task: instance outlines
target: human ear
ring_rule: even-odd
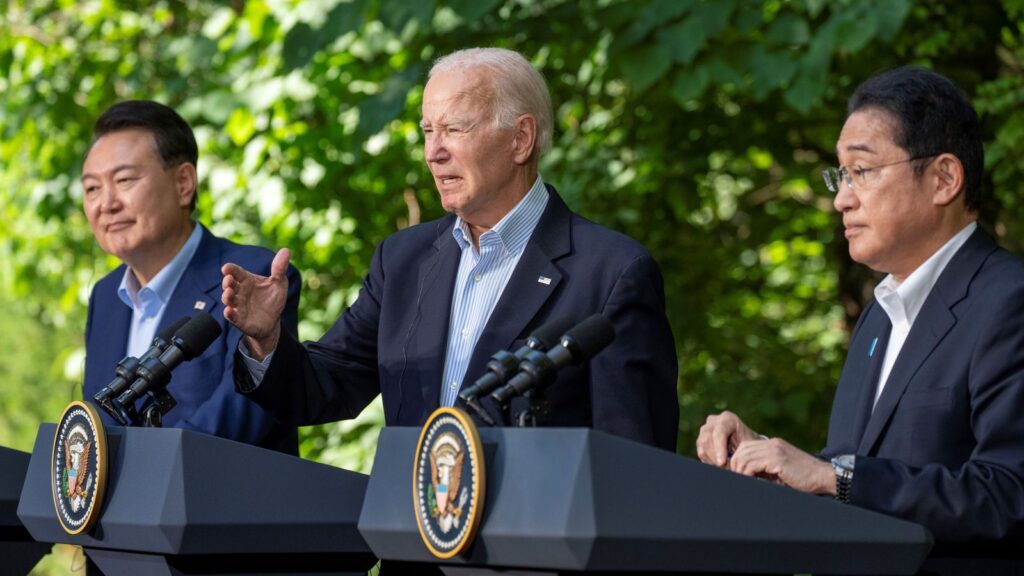
[[[932,164],[934,183],[933,203],[938,206],[947,206],[954,202],[962,194],[965,183],[965,177],[963,165],[957,157],[947,152],[938,156]]]
[[[194,197],[197,191],[197,173],[195,165],[189,162],[184,162],[175,167],[175,178],[176,192],[180,206],[191,206]]]
[[[530,115],[522,115],[516,120],[515,132],[512,143],[513,151],[513,159],[516,164],[523,165],[527,163],[532,159],[537,137],[537,124],[535,118]]]

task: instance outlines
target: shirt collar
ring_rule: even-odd
[[[202,236],[202,226],[193,221],[194,228],[186,242],[172,260],[158,272],[145,287],[140,287],[138,280],[131,268],[126,268],[125,272],[117,291],[119,298],[129,307],[140,311],[147,315],[156,314],[170,298],[184,273],[187,266],[197,250]]]
[[[886,312],[894,325],[900,322],[912,325],[929,294],[943,271],[953,257],[977,228],[976,222],[971,222],[949,240],[901,283],[890,274],[883,279],[874,290],[875,298]]]
[[[479,241],[481,246],[496,244],[503,247],[509,255],[516,255],[524,249],[546,206],[548,199],[548,192],[539,173],[537,178],[527,194],[493,227],[481,235]],[[469,226],[458,216],[452,234],[462,250],[472,245]]]

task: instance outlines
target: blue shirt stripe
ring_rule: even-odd
[[[479,250],[473,245],[468,225],[458,217],[452,234],[462,251],[454,290],[440,402],[441,406],[453,406],[477,343],[535,228],[548,202],[548,193],[539,174],[537,179],[525,197],[491,229],[479,236]]]

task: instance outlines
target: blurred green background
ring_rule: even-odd
[[[982,221],[1011,251],[1024,252],[1021,172],[1024,155],[1024,1],[794,0],[502,0],[146,1],[8,0],[0,13],[0,154],[0,444],[30,451],[38,423],[57,419],[66,403],[80,396],[86,302],[92,284],[118,264],[97,248],[81,210],[80,169],[95,117],[113,102],[130,98],[152,98],[173,106],[194,126],[200,145],[198,219],[218,234],[245,243],[291,248],[303,278],[300,336],[315,340],[354,298],[375,244],[397,229],[442,215],[422,154],[418,112],[425,74],[435,57],[470,46],[503,46],[525,53],[548,79],[557,111],[554,149],[542,162],[541,172],[578,213],[640,240],[662,265],[679,358],[680,452],[692,455],[694,437],[706,414],[728,408],[741,414],[759,431],[788,438],[808,451],[820,448],[850,328],[878,278],[850,261],[819,170],[835,162],[834,145],[844,118],[845,100],[860,81],[883,69],[914,62],[953,77],[973,99],[985,125],[990,201]],[[356,421],[304,429],[301,444],[304,457],[368,472],[382,418],[379,401]],[[72,549],[60,549],[36,570],[63,574],[82,563]]]

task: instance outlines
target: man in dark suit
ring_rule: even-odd
[[[617,338],[588,364],[565,369],[546,393],[551,412],[538,423],[551,426],[588,426],[668,449],[675,448],[679,412],[675,392],[677,369],[673,339],[664,311],[663,282],[657,264],[637,242],[576,216],[538,175],[538,160],[552,140],[552,106],[543,78],[520,54],[501,49],[471,49],[443,57],[433,67],[423,94],[422,119],[426,160],[449,216],[397,232],[378,246],[358,298],[319,342],[300,345],[277,324],[286,285],[281,275],[289,253],[280,251],[268,279],[249,273],[238,266],[225,266],[225,315],[245,333],[242,350],[250,357],[235,362],[238,387],[285,422],[305,424],[354,417],[380,392],[388,425],[420,425],[436,407],[453,404],[461,386],[478,378],[492,352],[518,348],[533,330],[556,317],[578,321],[600,312],[614,324]],[[512,419],[524,408],[519,399],[511,406]]]
[[[175,111],[161,104],[148,101],[127,101],[112,106],[97,120],[93,141],[83,167],[84,210],[99,246],[125,263],[97,283],[90,297],[86,335],[86,365],[83,395],[88,401],[113,378],[115,365],[126,355],[141,356],[156,334],[181,317],[205,310],[222,324],[223,332],[199,357],[176,368],[169,389],[178,404],[164,416],[164,426],[195,430],[239,441],[297,454],[296,428],[281,425],[256,404],[234,392],[231,363],[241,333],[222,319],[220,266],[231,260],[268,273],[273,254],[264,248],[240,245],[216,237],[190,217],[195,206],[197,147],[191,128]],[[289,286],[282,322],[286,332],[296,332],[299,283],[297,270],[288,268]],[[115,422],[104,413],[108,425]]]
[[[731,412],[709,417],[696,443],[701,460],[748,475],[766,477],[806,492],[834,495],[840,500],[926,525],[941,543],[1020,537],[1024,523],[1024,329],[1024,264],[1000,248],[975,224],[982,198],[983,153],[978,118],[966,98],[948,79],[924,69],[909,67],[886,72],[862,83],[850,100],[847,119],[836,147],[842,168],[826,170],[825,177],[843,221],[852,259],[887,274],[856,325],[833,405],[827,445],[820,458],[804,453],[782,440],[760,437]]]

